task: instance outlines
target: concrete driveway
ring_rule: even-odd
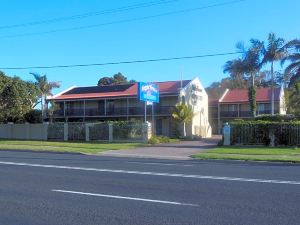
[[[168,159],[175,159],[184,160],[191,159],[190,156],[201,152],[211,148],[215,147],[220,140],[222,136],[214,136],[211,138],[205,138],[200,140],[182,141],[174,143],[162,144],[152,146],[142,147],[126,150],[112,150],[101,153],[99,154],[105,156],[124,157],[147,158]]]

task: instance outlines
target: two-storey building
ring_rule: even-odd
[[[178,127],[172,117],[172,113],[177,103],[183,100],[188,104],[192,105],[195,115],[193,120],[187,129],[188,136],[202,136],[206,137],[211,135],[211,131],[208,120],[208,97],[199,79],[190,80],[159,82],[155,82],[159,88],[160,98],[159,103],[154,103],[153,109],[151,105],[145,106],[145,102],[138,100],[138,83],[100,86],[82,87],[73,87],[47,99],[55,105],[55,110],[52,117],[57,121],[83,121],[87,122],[98,121],[127,120],[138,120],[143,121],[146,112],[146,120],[150,122],[154,126],[156,135],[174,136],[178,135]]]
[[[227,89],[224,93],[220,99],[210,99],[209,104],[209,113],[210,123],[212,126],[213,133],[220,133],[223,123],[228,122],[234,119],[240,118],[241,119],[248,119],[252,117],[249,104],[248,91],[247,89],[235,89],[231,90]],[[256,92],[256,98],[257,106],[256,115],[271,114],[271,104],[272,88],[258,88]],[[284,92],[283,88],[274,88],[274,114],[286,114],[285,100],[284,96]]]

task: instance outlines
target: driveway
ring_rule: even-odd
[[[201,152],[211,148],[215,147],[220,140],[222,136],[214,136],[211,138],[205,138],[200,140],[182,141],[174,143],[162,144],[151,146],[135,148],[136,149],[120,150],[112,150],[101,153],[99,154],[105,156],[122,157],[148,158],[167,159],[175,159],[184,160],[191,159],[190,156]]]

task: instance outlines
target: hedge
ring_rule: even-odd
[[[231,144],[262,145],[269,145],[273,136],[274,138],[274,145],[299,146],[300,144],[300,121],[281,122],[273,121],[265,121],[261,120],[253,121],[244,121],[240,120],[238,121],[234,121],[230,123],[231,129]]]

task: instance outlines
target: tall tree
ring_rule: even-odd
[[[243,59],[240,58],[229,61],[228,60],[224,66],[224,68],[223,72],[225,73],[229,73],[231,80],[234,81],[235,87],[236,88],[245,88],[246,84],[244,77],[245,69],[245,65]]]
[[[274,79],[275,81],[274,72],[274,63],[278,61],[281,61],[286,55],[285,40],[282,38],[277,38],[275,34],[273,33],[269,33],[268,37],[268,41],[265,47],[264,44],[262,49],[263,53],[263,56],[262,65],[269,63],[270,63],[271,67],[271,77],[272,82],[271,89],[272,89],[271,96],[271,110],[272,116],[274,113]]]
[[[256,115],[256,86],[255,79],[258,75],[261,68],[261,62],[260,58],[261,56],[263,43],[258,40],[254,39],[250,39],[251,45],[244,54],[244,71],[249,77],[251,81],[251,85],[249,85],[248,92],[250,108],[251,111],[254,118]]]
[[[0,122],[19,122],[24,121],[24,115],[29,112],[32,108],[32,102],[34,102],[38,93],[36,87],[32,83],[24,81],[17,77],[8,77],[1,73],[0,76]]]
[[[290,87],[294,87],[297,82],[300,81],[300,39],[295,39],[293,40],[288,42],[285,46],[285,48],[288,52],[286,56],[282,59],[281,63],[282,65],[286,62],[288,61],[290,64],[286,67],[284,72],[286,76],[290,77],[289,86]]]
[[[180,104],[177,104],[175,109],[173,113],[172,112],[172,117],[176,120],[183,124],[183,129],[184,137],[186,137],[186,124],[191,122],[194,116],[194,113],[192,107],[183,103],[178,103]]]
[[[47,75],[40,75],[36,73],[31,73],[34,77],[36,81],[35,84],[39,90],[40,92],[39,99],[41,100],[37,103],[41,103],[42,117],[43,120],[45,116],[45,107],[46,101],[48,96],[52,96],[52,89],[61,87],[59,82],[49,82],[47,78]]]
[[[134,83],[137,81],[133,80],[128,81],[128,78],[121,73],[119,71],[116,75],[115,73],[112,77],[106,77],[108,76],[100,78],[98,82],[98,86],[111,85],[123,84]]]
[[[243,52],[242,57],[235,60],[229,61],[225,64],[224,68],[224,72],[230,73],[231,77],[238,77],[238,79],[248,79],[248,91],[250,110],[254,118],[256,115],[256,77],[257,77],[261,67],[261,61],[260,59],[261,55],[261,51],[263,43],[255,39],[251,39],[250,42],[251,44],[249,48],[245,48],[243,43],[237,43],[236,47],[237,47],[239,51]]]

